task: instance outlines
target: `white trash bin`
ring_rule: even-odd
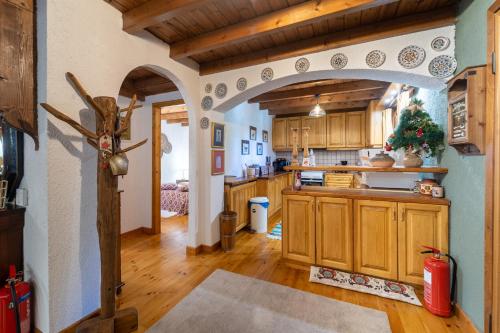
[[[251,227],[255,232],[260,233],[267,233],[267,212],[269,205],[269,201],[267,197],[254,197],[249,200],[251,219]]]

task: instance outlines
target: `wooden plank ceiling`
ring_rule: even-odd
[[[171,46],[171,58],[179,60],[189,57],[200,64],[200,73],[203,75],[339,47],[454,24],[456,0],[353,0],[347,1],[329,0],[119,0],[105,0],[123,13],[123,29],[131,34],[145,29]]]
[[[316,105],[317,101],[327,112],[340,111],[344,111],[365,110],[371,100],[380,100],[386,93],[391,83],[386,82],[369,80],[321,80],[300,83],[287,86],[267,92],[249,100],[249,103],[259,103],[260,110],[268,110],[269,114],[278,116],[282,115],[301,114],[307,114]]]
[[[146,96],[148,96],[176,91],[178,90],[175,84],[169,79],[159,75],[152,71],[144,67],[138,67],[129,73],[122,84],[119,93],[119,95],[131,98],[135,93],[138,99],[144,101]]]

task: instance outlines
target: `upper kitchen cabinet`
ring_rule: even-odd
[[[326,119],[327,125],[327,148],[332,149],[345,148],[345,113],[333,113],[327,115]]]
[[[345,122],[346,126],[345,133],[346,133],[345,146],[347,148],[358,148],[360,149],[365,147],[365,111],[359,111],[357,112],[350,112],[346,113]]]
[[[384,132],[384,109],[383,105],[380,105],[380,100],[372,100],[369,104],[366,113],[366,147],[371,148],[382,148],[384,145],[386,136]]]
[[[309,128],[308,135],[308,148],[326,148],[327,144],[326,135],[326,117],[314,117],[306,116],[301,118],[302,124],[302,129]],[[302,147],[306,146],[305,145],[305,140],[304,131],[303,129],[302,138]]]
[[[287,119],[287,130],[286,134],[287,138],[287,147],[290,151],[293,147],[293,134],[292,129],[294,128],[298,128],[297,134],[298,136],[297,138],[298,148],[302,147],[301,141],[302,143],[302,121],[301,117],[290,117],[285,119]]]
[[[272,146],[273,150],[283,150],[287,149],[287,119],[285,118],[275,118],[272,122]]]

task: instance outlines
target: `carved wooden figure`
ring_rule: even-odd
[[[299,165],[298,156],[298,132],[299,128],[291,128],[292,134],[292,139],[293,143],[292,150],[292,158],[291,165],[295,165],[293,166]]]
[[[120,110],[116,104],[116,100],[112,97],[100,97],[92,98],[86,91],[73,74],[67,72],[67,77],[73,87],[88,106],[96,112],[96,133],[91,131],[47,103],[41,103],[42,107],[57,118],[67,123],[87,138],[87,142],[98,151],[97,176],[97,224],[101,261],[101,312],[99,317],[87,320],[78,326],[77,332],[119,332],[128,333],[136,330],[138,325],[138,316],[136,308],[128,308],[116,312],[115,288],[120,277],[117,276],[117,266],[119,227],[119,216],[118,179],[113,174],[109,165],[110,159],[114,156],[123,154],[146,143],[147,139],[125,149],[120,148],[120,136],[126,130],[136,103],[136,96],[134,95],[128,108],[125,118],[120,122]]]

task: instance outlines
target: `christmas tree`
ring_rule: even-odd
[[[428,156],[436,156],[438,152],[444,149],[443,143],[444,133],[440,126],[433,122],[429,114],[423,108],[423,101],[416,99],[412,99],[409,106],[402,111],[399,123],[394,133],[390,136],[386,145],[386,150],[396,150],[402,148],[408,152],[414,152],[418,154],[424,154]]]

